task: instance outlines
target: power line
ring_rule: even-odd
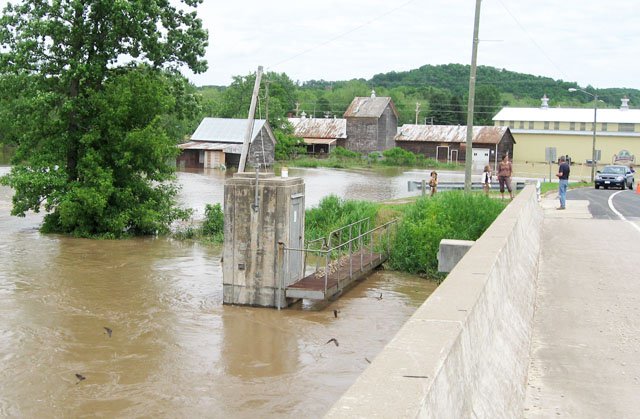
[[[507,7],[502,0],[498,0],[499,2],[516,23],[527,36],[529,39],[536,47],[549,62],[558,70],[560,74],[562,74],[565,79],[566,77],[565,72],[561,70],[551,58],[547,55],[545,51],[535,40],[528,32],[520,22],[515,16]]]
[[[321,47],[331,43],[370,24],[400,9],[405,7],[416,0],[410,0],[381,14],[355,27],[317,44],[299,52],[281,61],[267,67],[269,69],[290,61],[310,52]]]

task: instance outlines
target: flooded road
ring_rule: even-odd
[[[223,306],[220,248],[195,243],[152,238],[117,241],[76,239],[54,235],[41,235],[37,230],[42,218],[38,213],[19,218],[9,216],[11,190],[0,186],[0,416],[17,417],[262,417],[321,417],[343,393],[435,287],[431,282],[389,271],[379,271],[328,306],[299,305],[287,310]],[[305,177],[309,207],[331,192],[345,197],[378,200],[406,195],[406,173],[376,178],[365,172],[347,172],[313,169]],[[201,211],[206,203],[221,202],[224,173],[179,173],[182,188],[181,203]],[[9,169],[0,166],[0,176]],[[333,337],[340,344],[327,343]],[[368,179],[370,187],[361,186]]]

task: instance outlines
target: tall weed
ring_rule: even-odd
[[[317,208],[308,209],[305,214],[305,236],[307,240],[313,240],[318,238],[325,237],[332,231],[362,219],[368,218],[372,220],[371,229],[378,209],[378,204],[364,201],[348,200],[344,200],[334,195],[329,195],[321,200]]]
[[[504,207],[503,201],[487,198],[484,194],[476,193],[468,194],[461,191],[453,191],[438,194],[430,198],[425,197],[417,200],[406,212],[401,222],[394,242],[391,249],[389,264],[392,269],[418,274],[426,274],[431,275],[437,273],[437,253],[441,239],[477,240],[501,212]]]

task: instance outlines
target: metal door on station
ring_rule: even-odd
[[[288,247],[298,249],[302,249],[304,245],[304,195],[300,194],[291,196],[291,207],[289,224],[290,226]],[[303,277],[303,260],[304,256],[303,252],[297,251],[288,252],[288,265],[289,279],[295,281]]]

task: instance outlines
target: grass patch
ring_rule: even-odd
[[[456,170],[464,167],[464,164],[438,162],[436,159],[428,158],[420,154],[415,154],[405,150],[396,147],[381,153],[376,152],[365,155],[347,150],[339,146],[325,158],[318,158],[303,156],[287,160],[279,160],[277,165],[289,167],[312,168],[324,167],[327,168],[339,168],[346,169],[351,168],[374,167],[400,167],[405,168],[409,167],[431,169],[443,169]]]
[[[326,236],[332,231],[364,218],[372,218],[377,226],[396,218],[400,218],[400,222],[397,233],[391,242],[391,253],[388,265],[391,269],[414,274],[423,275],[433,279],[441,279],[444,275],[437,272],[437,253],[441,239],[477,240],[501,212],[509,201],[490,198],[481,193],[466,194],[462,191],[453,191],[437,194],[433,197],[423,197],[382,204],[378,204],[362,201],[343,200],[335,196],[330,196],[322,200],[319,207],[307,210],[305,226],[307,241]]]
[[[557,191],[559,186],[558,182],[541,182],[540,191],[541,195],[545,195],[545,194],[550,192]],[[593,182],[586,182],[583,181],[579,182],[569,182],[569,189],[573,189],[593,186]]]
[[[305,215],[305,237],[308,241],[328,236],[331,232],[354,222],[367,218],[375,222],[378,211],[379,204],[365,201],[348,200],[344,200],[334,195],[329,195],[321,200],[317,207],[306,210]]]
[[[440,241],[444,239],[477,240],[495,219],[505,207],[507,201],[498,200],[486,197],[483,193],[475,193],[467,194],[461,191],[452,191],[445,193],[438,194],[431,198],[420,198],[406,209],[393,244],[389,261],[389,266],[393,269],[410,273],[438,277],[437,268],[437,255]]]

